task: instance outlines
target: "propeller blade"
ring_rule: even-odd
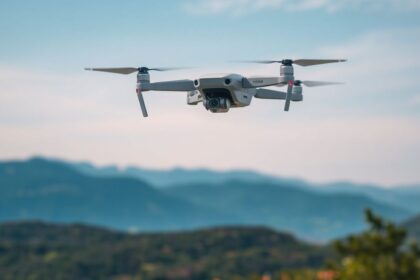
[[[288,88],[287,91],[285,104],[284,111],[289,111],[291,99],[292,96],[293,82],[291,79],[288,84]]]
[[[138,71],[138,68],[128,67],[122,67],[120,68],[85,68],[85,70],[90,71],[96,71],[112,73],[123,74],[128,75],[126,74],[131,74]]]
[[[159,72],[175,70],[187,69],[191,69],[187,67],[162,67],[156,68],[140,67],[134,68],[136,67],[118,67],[116,68],[85,68],[85,70],[90,71],[96,71],[112,73],[123,74],[127,75],[130,74],[140,71],[141,72],[142,71],[146,73],[149,71],[161,71]]]
[[[337,85],[341,85],[345,83],[340,82],[336,82],[318,81],[302,81],[302,84],[306,86],[307,87],[316,87],[320,86]]]
[[[230,62],[237,63],[250,63],[265,64],[280,63],[283,61],[279,60],[281,61],[275,60],[240,60],[238,61],[232,61]]]
[[[344,62],[348,60],[342,59],[302,59],[294,60],[288,59],[284,59],[282,60],[252,60],[238,61],[234,61],[232,62],[245,63],[254,63],[265,64],[280,63],[284,65],[290,65],[295,64],[301,66],[308,66],[324,64],[331,63]]]
[[[159,72],[167,71],[180,70],[187,69],[191,69],[191,67],[161,67],[157,68],[148,68],[149,71],[161,71]]]
[[[305,66],[303,67],[309,66],[325,64],[332,63],[345,62],[348,60],[342,59],[297,59],[299,60],[294,60],[293,63],[300,66]]]

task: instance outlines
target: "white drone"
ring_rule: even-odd
[[[150,78],[149,71],[161,71],[176,70],[181,68],[150,68],[144,67],[134,68],[130,67],[124,68],[85,68],[85,70],[106,72],[122,74],[131,74],[137,72],[137,86],[136,90],[141,109],[144,117],[148,116],[142,92],[149,91],[174,91],[187,92],[187,105],[196,105],[202,101],[206,109],[214,113],[223,113],[228,112],[230,108],[236,108],[249,106],[253,97],[263,99],[278,99],[285,100],[285,105],[284,110],[288,112],[291,101],[298,102],[303,100],[302,89],[302,85],[310,87],[340,84],[335,82],[305,81],[295,80],[293,64],[304,66],[309,66],[329,63],[344,62],[347,60],[339,59],[300,59],[296,60],[286,59],[284,60],[274,60],[248,61],[246,62],[267,64],[276,63],[280,63],[280,76],[272,77],[245,77],[238,74],[216,75],[210,75],[204,76],[195,80],[179,80],[151,83]],[[265,89],[265,87],[276,86],[287,86],[287,92]]]

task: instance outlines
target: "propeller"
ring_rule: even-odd
[[[151,71],[161,71],[159,72],[166,71],[175,70],[186,69],[186,67],[162,67],[156,68],[140,67],[134,68],[136,67],[119,67],[115,68],[85,68],[85,70],[90,71],[96,71],[112,73],[128,75],[137,72],[140,74],[147,74]],[[191,89],[195,89],[192,81],[186,80],[180,81],[164,82],[152,84],[154,87],[160,89],[167,88],[182,89],[187,88],[187,90]],[[142,92],[142,82],[138,81],[136,90],[139,103],[142,113],[144,117],[148,117],[148,113],[146,107]],[[149,86],[148,90],[153,89],[149,82],[143,86]]]
[[[317,65],[331,63],[345,62],[348,60],[344,59],[299,59],[295,60],[289,59],[285,59],[281,60],[255,60],[241,61],[237,61],[235,62],[246,63],[254,63],[267,64],[280,63],[287,66],[291,66],[293,64],[306,67],[307,66]]]
[[[296,80],[294,83],[294,85],[298,86],[303,85],[307,87],[316,87],[321,86],[336,85],[340,85],[345,84],[341,82],[337,82],[321,81],[306,81]]]
[[[294,80],[296,81],[291,80],[288,82],[288,86],[286,96],[284,111],[289,111],[293,90],[293,86],[299,86],[304,85],[308,87],[315,87],[320,86],[335,85],[342,84],[344,83],[336,82],[314,81],[308,81]],[[279,85],[277,86],[281,86],[283,85]]]
[[[337,85],[341,85],[346,84],[342,82],[338,82],[320,81],[309,81],[307,80],[303,81],[299,80],[295,80],[293,85],[295,86],[299,86],[303,85],[307,87],[317,87],[322,86]],[[286,85],[287,84],[277,84],[276,87],[282,87]]]
[[[146,74],[150,71],[161,71],[159,72],[166,71],[186,69],[188,69],[189,68],[183,67],[161,67],[157,68],[139,67],[138,68],[132,67],[120,67],[116,68],[85,68],[85,70],[90,71],[96,71],[112,73],[123,74],[127,75],[130,74],[137,72],[141,73]]]

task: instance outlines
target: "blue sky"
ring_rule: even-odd
[[[358,7],[346,7],[335,12],[331,12],[324,8],[307,9],[296,11],[285,10],[281,8],[262,8],[238,13],[234,7],[241,6],[241,1],[232,1],[232,6],[225,11],[204,13],[205,11],[194,13],[190,11],[193,4],[198,9],[203,8],[195,1],[125,1],[121,3],[114,1],[10,1],[6,0],[1,2],[0,20],[2,43],[0,47],[2,61],[21,66],[46,67],[56,70],[63,69],[78,71],[79,66],[91,61],[103,64],[123,62],[128,63],[150,59],[152,63],[185,63],[199,66],[216,65],[235,57],[243,58],[254,57],[276,56],[280,53],[289,54],[306,54],[313,48],[343,42],[363,33],[391,28],[402,28],[418,26],[419,9],[412,11],[394,11],[383,0],[384,7],[379,10],[362,5]],[[104,56],[112,56],[104,62]]]
[[[147,167],[166,168],[177,166],[221,169],[244,168],[285,176],[299,177],[314,181],[348,180],[389,185],[420,183],[420,83],[418,79],[420,72],[420,0],[349,1],[343,0],[264,0],[96,1],[16,1],[3,0],[0,5],[0,133],[5,136],[0,141],[0,158],[24,158],[38,154],[77,160],[89,160],[99,164],[133,164]],[[312,68],[295,68],[296,75],[303,79],[335,80],[347,82],[345,86],[305,90],[305,102],[292,105],[292,112],[285,114],[280,103],[255,101],[252,107],[232,111],[226,115],[212,115],[200,107],[186,107],[184,94],[162,93],[148,93],[146,99],[151,116],[148,120],[141,119],[133,92],[135,77],[116,76],[83,72],[84,66],[197,66],[197,69],[153,75],[154,80],[192,78],[210,72],[233,72],[270,75],[278,73],[278,66],[233,65],[226,61],[240,59],[279,59],[285,57],[348,58],[349,62],[342,65],[317,66]]]

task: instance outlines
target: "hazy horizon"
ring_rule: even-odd
[[[116,168],[120,171],[123,171],[129,168],[136,168],[147,171],[168,172],[179,170],[186,171],[206,171],[220,173],[243,172],[249,172],[268,177],[279,179],[292,180],[296,180],[311,184],[321,188],[331,184],[336,184],[347,183],[358,186],[365,186],[376,187],[384,189],[390,189],[411,187],[420,188],[420,182],[414,182],[410,184],[392,185],[377,184],[377,183],[349,180],[314,181],[303,177],[299,177],[285,176],[273,173],[266,172],[255,169],[248,168],[236,168],[220,169],[204,166],[186,167],[182,166],[162,167],[152,167],[144,165],[132,164],[102,163],[95,163],[94,161],[79,159],[67,159],[63,157],[60,157],[37,155],[36,154],[31,156],[19,158],[8,158],[0,159],[0,162],[25,161],[36,159],[41,159],[51,161],[63,162],[73,164],[88,164],[98,169],[107,168]]]

